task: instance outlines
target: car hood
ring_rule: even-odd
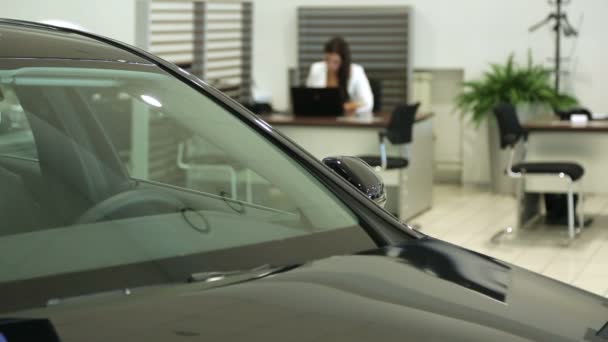
[[[368,341],[380,338],[384,341],[424,340],[477,341],[604,341],[601,330],[608,318],[608,305],[605,299],[531,272],[437,240],[427,239],[350,256],[337,256],[309,263],[293,270],[254,281],[242,282],[209,289],[205,283],[198,283],[135,291],[129,296],[84,300],[74,303],[21,313],[20,317],[47,318],[52,322],[62,341],[206,341],[213,340],[238,341],[277,340],[300,341]]]

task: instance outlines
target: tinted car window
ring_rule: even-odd
[[[76,275],[81,285],[70,285],[48,295],[66,296],[100,290],[124,281],[141,285],[151,282],[183,280],[188,272],[246,267],[262,263],[296,262],[339,253],[350,253],[373,247],[374,243],[359,225],[359,219],[312,175],[272,143],[213,100],[153,66],[100,62],[39,62],[33,61],[4,61],[0,71],[2,88],[14,93],[35,146],[36,158],[17,161],[0,157],[0,172],[6,172],[5,180],[15,180],[12,190],[18,199],[1,208],[0,253],[0,284],[40,281]],[[135,276],[119,280],[110,276],[92,286],[82,285],[94,272],[154,263],[162,275],[153,280]],[[173,266],[169,271],[159,262],[170,261]],[[0,135],[0,144],[7,142],[9,135]]]

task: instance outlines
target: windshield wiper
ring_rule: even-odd
[[[251,269],[228,271],[224,272],[220,271],[215,271],[195,273],[191,274],[187,281],[190,282],[195,282],[216,283],[219,285],[225,283],[231,283],[247,281],[263,278],[272,275],[288,271],[301,266],[301,264],[291,264],[279,266],[269,265],[271,264],[266,264]]]

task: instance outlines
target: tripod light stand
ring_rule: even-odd
[[[556,7],[555,12],[550,13],[546,18],[529,28],[529,32],[533,32],[545,25],[553,23],[553,30],[555,33],[555,58],[554,56],[555,63],[554,67],[555,79],[555,91],[559,92],[560,88],[561,66],[562,59],[561,54],[561,38],[562,32],[565,37],[577,36],[578,32],[570,23],[568,19],[567,14],[562,11],[562,5],[568,5],[572,0],[548,0],[549,4]]]

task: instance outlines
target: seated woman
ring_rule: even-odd
[[[356,116],[362,118],[370,118],[373,116],[372,111],[374,100],[370,85],[363,68],[357,64],[351,63],[350,49],[346,41],[338,36],[328,41],[324,46],[325,60],[319,62],[313,63],[310,69],[306,84],[307,87],[317,88],[334,87],[338,87],[344,101],[344,111],[347,116]]]

